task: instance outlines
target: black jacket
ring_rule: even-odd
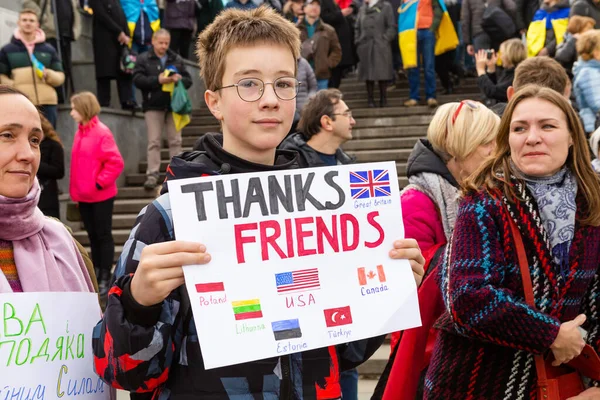
[[[49,138],[45,138],[40,144],[41,158],[40,164],[37,175],[40,185],[42,190],[38,206],[45,215],[60,218],[59,213],[58,187],[57,180],[61,179],[65,176],[64,159],[64,150],[61,144]]]
[[[130,286],[132,275],[137,269],[139,260],[138,250],[147,245],[174,240],[169,195],[162,195],[141,211],[115,270],[116,281],[109,294],[104,316],[94,330],[93,343],[96,371],[109,385],[132,391],[154,392],[154,398],[224,400],[234,397],[260,399],[264,398],[299,399],[317,399],[317,387],[326,387],[326,378],[330,376],[334,383],[340,371],[352,368],[369,358],[383,342],[384,336],[295,354],[209,370],[205,370],[188,295],[183,286],[175,290],[160,304],[148,307],[141,306],[132,298]],[[238,158],[224,151],[215,136],[206,133],[197,143],[195,147],[204,151],[186,152],[172,159],[167,175],[167,180],[232,173],[242,173],[292,169],[296,167],[295,153],[288,151],[277,151],[275,166],[258,165]],[[273,373],[279,364],[282,380]],[[136,362],[122,362],[135,357]],[[163,185],[163,194],[167,192],[167,186]],[[163,377],[167,382],[161,384]]]
[[[129,36],[129,31],[125,15],[119,0],[90,0],[89,4],[92,8],[94,12],[93,17],[93,44],[96,78],[110,78],[114,79],[118,76],[120,69],[119,65],[122,47],[118,41],[118,37],[122,31]]]
[[[168,49],[167,54],[167,59],[165,67],[162,66],[160,59],[155,53],[152,48],[138,57],[133,75],[133,80],[136,87],[142,91],[143,99],[142,107],[144,112],[151,110],[171,111],[170,105],[171,101],[170,93],[163,91],[158,79],[165,69],[172,66],[176,68],[178,72],[182,77],[183,84],[187,90],[192,86],[192,79],[189,73],[186,69],[182,58],[177,54]]]
[[[340,8],[334,0],[321,0],[321,19],[326,23],[332,26],[335,30],[341,46],[342,52],[342,58],[338,66],[341,67],[347,67],[353,65],[355,61],[353,45],[353,36],[354,26],[349,26],[349,21],[342,13]]]
[[[575,15],[591,17],[596,21],[595,29],[600,29],[600,5],[595,3],[594,0],[578,0],[573,3],[570,9],[569,18]]]
[[[407,161],[407,178],[422,173],[432,173],[440,176],[456,187],[460,186],[448,169],[446,165],[440,157],[434,150],[430,142],[425,139],[419,139],[415,145]]]
[[[279,149],[284,150],[291,150],[298,153],[298,163],[300,168],[325,166],[325,164],[319,156],[318,152],[307,144],[302,134],[300,133],[296,133],[289,136],[279,145]],[[338,148],[335,154],[336,158],[338,164],[350,164],[355,162],[355,158],[350,156],[340,148]]]
[[[496,102],[507,102],[507,90],[509,86],[511,86],[514,79],[514,74],[515,68],[504,69],[498,78],[497,73],[486,74],[478,77],[477,83],[482,94],[488,99],[494,100]]]

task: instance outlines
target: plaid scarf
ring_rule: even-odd
[[[567,167],[563,167],[559,172],[549,177],[536,177],[525,174],[513,164],[513,170],[519,179],[523,180],[537,203],[543,225],[549,239],[554,262],[559,266],[561,275],[568,274],[569,266],[569,252],[574,236],[575,225],[577,185],[576,179],[572,173]]]

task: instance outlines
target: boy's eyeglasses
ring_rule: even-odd
[[[340,115],[345,116],[349,118],[353,118],[352,112],[351,110],[347,110],[347,111],[340,113],[334,113],[330,115]]]
[[[471,110],[477,110],[479,107],[479,103],[469,100],[464,100],[462,101],[461,101],[458,107],[454,113],[451,120],[452,124],[453,125],[454,125],[457,118],[463,106],[463,105],[467,105]]]
[[[264,93],[265,87],[267,85],[272,85],[275,93],[278,98],[282,100],[292,100],[297,96],[298,90],[301,83],[296,79],[292,77],[281,77],[276,79],[271,83],[266,83],[257,78],[245,78],[240,80],[235,84],[230,85],[215,89],[215,91],[232,87],[236,87],[238,95],[243,101],[250,102],[258,101]]]

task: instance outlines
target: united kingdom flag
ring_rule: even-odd
[[[391,196],[390,180],[388,170],[377,170],[360,171],[350,171],[350,181],[351,195],[353,199],[364,199],[376,197],[384,197]]]

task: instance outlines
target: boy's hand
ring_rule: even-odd
[[[410,263],[417,286],[421,284],[422,279],[424,275],[424,269],[425,261],[418,244],[415,239],[399,239],[394,242],[393,248],[389,253],[390,258],[395,259],[407,259]]]
[[[211,256],[206,252],[206,247],[199,243],[180,241],[172,241],[148,245],[143,249],[138,267],[131,282],[131,295],[138,304],[145,306],[150,306],[161,303],[174,290],[184,283],[183,265],[206,264],[211,260]]]

